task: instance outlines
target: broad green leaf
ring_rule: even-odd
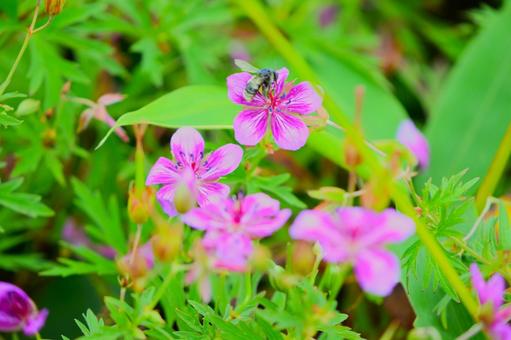
[[[435,180],[458,172],[468,167],[470,177],[484,177],[489,167],[508,126],[511,122],[511,108],[508,101],[511,95],[511,37],[509,33],[511,28],[511,4],[507,4],[502,11],[489,22],[469,45],[452,71],[437,103],[433,108],[432,116],[426,133],[431,143],[431,165],[428,172],[422,176],[423,181],[430,177]]]
[[[129,112],[121,116],[117,122],[117,126],[121,126],[137,124],[150,124],[170,128],[178,128],[184,126],[189,126],[201,129],[231,129],[233,120],[240,107],[235,105],[229,101],[226,89],[216,86],[187,86],[171,92],[163,96],[151,103],[135,111]],[[100,143],[100,147],[109,135],[113,132],[113,128]]]

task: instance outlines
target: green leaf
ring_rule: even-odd
[[[150,103],[136,111],[126,113],[119,118],[116,125],[121,126],[137,124],[150,124],[170,128],[178,128],[184,126],[189,126],[201,129],[232,129],[232,123],[236,114],[240,111],[240,107],[233,104],[228,98],[226,89],[218,86],[186,86],[171,92]],[[102,145],[106,139],[113,131],[112,128],[100,143],[98,147]]]
[[[40,203],[41,197],[34,194],[14,192],[22,183],[22,179],[19,178],[0,184],[0,205],[19,213],[32,217],[47,217],[53,215],[53,211],[41,202]]]
[[[17,119],[7,114],[6,112],[2,111],[0,111],[0,125],[4,127],[5,128],[11,126],[16,126],[22,123],[23,121]]]
[[[511,38],[509,32],[509,22],[511,22],[511,5],[507,4],[501,12],[492,19],[469,45],[452,71],[437,103],[434,107],[427,132],[431,145],[431,165],[428,172],[421,177],[424,182],[429,176],[436,180],[443,176],[448,176],[468,167],[470,177],[484,177],[489,167],[508,126],[511,122],[511,110],[509,103],[511,92]]]

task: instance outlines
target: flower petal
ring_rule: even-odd
[[[177,212],[175,208],[173,203],[175,191],[175,186],[171,185],[165,185],[157,192],[156,197],[162,208],[165,213],[170,217],[176,216]]]
[[[230,219],[229,215],[224,208],[224,203],[228,203],[229,198],[224,198],[223,200],[219,200],[219,203],[211,203],[213,204],[206,203],[203,207],[199,208],[195,208],[191,210],[182,217],[182,221],[191,227],[196,229],[203,230],[219,230],[227,228]]]
[[[498,340],[511,340],[511,326],[509,325],[505,322],[501,323],[497,323],[490,326],[489,330],[490,336],[491,334],[491,339]]]
[[[176,182],[179,175],[178,176],[176,165],[170,160],[164,157],[160,157],[153,166],[150,170],[146,180],[146,185],[168,184],[172,184]]]
[[[481,306],[487,303],[491,303],[495,312],[502,305],[505,288],[505,282],[503,278],[498,274],[494,274],[486,283],[477,265],[474,263],[470,266],[470,270],[472,279],[472,284],[478,295]]]
[[[393,209],[387,209],[383,212],[378,214],[373,225],[368,224],[371,230],[364,235],[363,234],[361,241],[365,246],[382,246],[389,243],[395,243],[403,241],[412,235],[415,230],[415,222],[410,218],[400,213]]]
[[[23,333],[28,336],[32,336],[39,332],[40,330],[44,325],[46,321],[48,314],[48,310],[46,309],[42,309],[37,313],[33,316],[29,318],[23,328]]]
[[[302,82],[292,88],[286,95],[282,104],[285,109],[285,111],[295,113],[306,115],[311,113],[315,111],[320,108],[322,103],[322,99],[319,95],[313,88],[310,83],[306,82]]]
[[[247,72],[242,72],[230,75],[227,79],[228,96],[231,101],[237,104],[253,107],[259,107],[263,106],[266,100],[259,92],[253,97],[251,101],[247,101],[244,97],[244,91],[249,80],[254,76]]]
[[[418,161],[420,167],[423,169],[427,168],[429,166],[430,154],[429,145],[427,140],[423,134],[417,129],[414,123],[410,120],[404,120],[400,125],[397,132],[397,140],[402,144],[409,149],[411,153],[415,156]]]
[[[202,182],[199,187],[199,190],[197,200],[198,204],[202,207],[210,202],[214,202],[222,197],[228,196],[230,192],[230,187],[226,184],[214,182]]]
[[[240,221],[243,230],[247,232],[252,237],[259,238],[269,236],[275,231],[283,226],[285,222],[289,219],[291,212],[289,209],[280,210],[280,202],[263,193],[256,193],[242,198],[241,207],[243,214]]]
[[[386,296],[390,294],[395,286],[399,281],[400,271],[398,258],[395,255],[385,250],[374,249],[360,252],[355,259],[354,267],[355,275],[363,290],[369,293],[380,296]]]
[[[107,106],[121,101],[124,100],[125,96],[123,94],[117,93],[108,93],[103,95],[97,100],[98,104],[99,104],[103,106]]]
[[[282,94],[285,84],[286,81],[289,74],[289,70],[285,67],[278,70],[277,71],[277,78],[275,86],[275,96],[279,98]]]
[[[272,115],[271,124],[271,128],[275,141],[280,148],[287,150],[297,150],[304,146],[309,136],[309,130],[303,121],[299,118],[283,112],[277,112]]]
[[[212,152],[204,161],[201,166],[201,176],[202,180],[215,180],[232,172],[239,166],[243,156],[243,151],[240,146],[233,144],[227,144]]]
[[[258,144],[264,136],[267,130],[268,120],[268,113],[266,109],[247,109],[240,112],[234,120],[234,126],[235,138],[240,144],[252,146]]]
[[[289,229],[289,233],[292,239],[314,242],[319,242],[323,251],[324,259],[329,262],[337,262],[346,261],[349,255],[347,251],[346,242],[341,234],[336,229],[335,222],[330,214],[326,212],[318,210],[303,210],[297,217]]]
[[[230,271],[241,272],[246,270],[248,260],[253,251],[252,241],[246,236],[240,233],[233,234],[227,233],[207,233],[203,241],[205,248],[213,252],[215,258],[214,263],[214,267],[216,268]]]
[[[196,129],[189,127],[184,127],[177,130],[173,135],[171,139],[171,149],[178,166],[181,165],[195,169],[195,167],[199,165],[202,159],[204,150],[204,141],[201,135]]]

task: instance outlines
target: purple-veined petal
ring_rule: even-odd
[[[290,90],[282,101],[281,106],[283,111],[306,115],[314,112],[321,107],[322,99],[316,91],[312,87],[309,82],[301,82]]]
[[[230,75],[227,79],[228,96],[230,100],[236,104],[238,104],[255,108],[261,107],[265,105],[266,99],[258,92],[249,102],[245,99],[243,94],[249,80],[254,76],[247,72],[243,72]]]
[[[204,141],[201,135],[196,129],[189,127],[183,127],[176,131],[171,138],[171,151],[179,166],[181,164],[187,167],[189,167],[195,170],[200,164],[203,157],[204,147]]]
[[[108,93],[103,95],[97,100],[98,104],[102,105],[103,106],[107,106],[121,101],[125,99],[125,95],[118,93]]]
[[[228,144],[219,148],[208,155],[203,162],[200,169],[201,171],[201,179],[206,180],[215,180],[232,172],[239,166],[243,156],[243,151],[240,146],[233,144]]]
[[[420,167],[423,169],[427,168],[429,166],[430,154],[429,145],[427,140],[423,134],[418,130],[414,123],[410,120],[404,120],[400,125],[397,132],[397,140],[407,148],[408,148],[418,161]]]
[[[239,144],[252,146],[258,144],[264,136],[267,130],[268,122],[268,110],[264,109],[247,109],[240,112],[235,118],[233,126],[234,126],[235,138]]]
[[[48,310],[46,309],[42,309],[37,313],[29,318],[23,328],[23,333],[28,336],[32,336],[39,332],[40,330],[44,325],[46,321],[48,314]]]
[[[28,295],[20,288],[10,283],[0,281],[0,331],[16,331],[22,328],[25,321],[29,319],[36,311],[36,307]]]
[[[175,191],[175,186],[173,185],[166,185],[159,189],[156,195],[156,197],[162,208],[165,213],[170,217],[176,216],[177,212],[175,208],[173,203]]]
[[[226,229],[230,220],[230,216],[224,208],[224,202],[230,199],[226,197],[213,203],[206,202],[203,207],[193,209],[184,215],[182,217],[182,221],[193,228],[201,230],[217,230]]]
[[[273,113],[271,120],[271,128],[276,144],[281,148],[287,150],[297,150],[304,146],[309,136],[309,130],[303,121],[299,118],[283,112]]]
[[[215,182],[202,182],[199,187],[199,193],[198,191],[197,201],[200,207],[204,206],[210,202],[214,202],[222,197],[228,196],[230,192],[230,187],[226,184]]]
[[[12,316],[8,314],[1,311],[0,312],[0,332],[11,332],[16,331],[20,329],[23,321],[20,319]]]
[[[281,96],[289,73],[288,69],[284,67],[278,70],[277,71],[277,78],[275,86],[275,97],[279,97]]]
[[[146,180],[146,185],[168,184],[172,184],[176,182],[179,175],[177,171],[176,165],[170,160],[164,157],[160,157],[154,164],[150,170]]]
[[[360,252],[356,257],[354,265],[354,270],[356,278],[363,290],[369,293],[380,296],[386,296],[390,294],[395,286],[399,281],[400,273],[399,262],[395,255],[386,250],[378,249],[372,249]]]

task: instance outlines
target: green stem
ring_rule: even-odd
[[[144,157],[145,157],[142,145],[142,141],[143,135],[138,137],[137,138],[135,156],[135,185],[137,192],[141,193],[145,186],[145,180]]]
[[[41,340],[42,339],[39,333],[37,333],[36,332],[35,337],[37,340]]]
[[[500,143],[499,147],[487,173],[480,186],[476,195],[475,203],[479,213],[484,208],[487,198],[491,196],[504,172],[507,162],[511,155],[511,124],[509,124],[506,132]]]
[[[36,6],[34,10],[34,14],[30,25],[26,34],[20,50],[6,78],[0,86],[0,96],[2,95],[10,84],[17,68],[28,46],[30,40],[34,33],[40,31],[40,29],[34,31],[35,26],[39,12],[40,4],[41,0],[37,0]],[[44,24],[42,28],[47,27]]]
[[[156,292],[151,303],[146,307],[150,310],[154,309],[165,293],[175,273],[174,268],[171,266],[168,271],[167,275],[165,276],[163,281]]]
[[[252,297],[252,276],[250,271],[249,270],[246,274],[245,272],[245,298],[243,302],[243,305],[249,302]]]
[[[413,218],[416,224],[416,231],[419,238],[436,262],[442,272],[458,295],[470,314],[475,318],[477,313],[477,304],[470,292],[461,279],[456,271],[451,265],[443,249],[424,224],[418,217],[408,194],[404,192],[398,183],[392,183],[391,196],[399,210]],[[233,0],[255,24],[273,46],[295,70],[301,77],[317,83],[318,78],[301,55],[295,51],[291,44],[273,23],[260,2],[256,0]],[[383,166],[375,153],[366,144],[362,133],[357,130],[340,108],[339,109],[325,92],[324,103],[325,107],[345,130],[347,135],[354,141],[355,145],[361,154],[365,164],[376,172],[383,171]]]

